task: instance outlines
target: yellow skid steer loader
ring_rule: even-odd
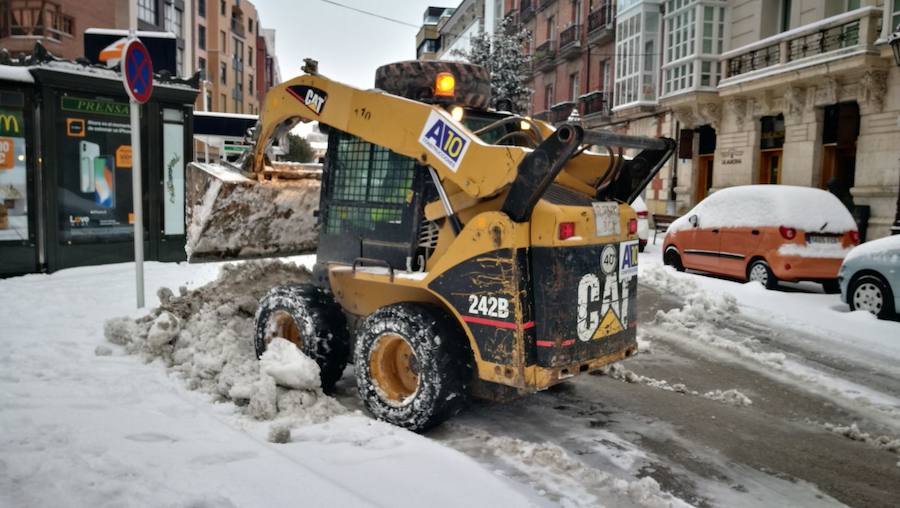
[[[413,430],[426,430],[456,413],[470,396],[502,400],[545,388],[629,356],[636,350],[637,228],[635,211],[629,206],[672,154],[675,144],[671,139],[629,136],[567,124],[555,128],[544,122],[488,108],[491,90],[486,70],[473,65],[447,62],[403,62],[378,68],[375,90],[360,90],[325,78],[309,60],[302,75],[268,91],[257,128],[255,146],[238,169],[195,165],[190,169],[206,189],[231,183],[248,190],[263,183],[269,141],[302,121],[317,121],[329,138],[316,218],[319,230],[313,284],[276,286],[259,304],[255,342],[258,356],[275,336],[287,338],[320,364],[323,388],[331,389],[350,360],[354,363],[359,394],[373,416]],[[283,223],[310,221],[311,213],[272,217]],[[251,206],[230,209],[239,223],[257,211]],[[271,245],[257,250],[261,254],[286,252]],[[197,202],[198,209],[213,210],[213,203]],[[623,156],[624,148],[638,152],[632,157]]]

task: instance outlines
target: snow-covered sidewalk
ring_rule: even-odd
[[[524,506],[543,503],[542,499],[458,452],[420,436],[348,411],[294,430],[288,445],[268,442],[270,423],[247,418],[233,403],[211,403],[209,394],[189,390],[157,361],[149,365],[104,341],[104,321],[117,315],[142,315],[134,309],[132,264],[71,269],[51,275],[33,275],[0,281],[0,398],[0,506],[376,506]],[[159,305],[155,293],[159,287],[199,286],[214,279],[221,266],[147,263],[148,307]],[[299,263],[309,263],[312,258],[298,258]]]

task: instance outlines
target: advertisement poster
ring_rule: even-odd
[[[182,114],[181,110],[165,109],[163,115],[164,181],[163,203],[164,219],[164,234],[169,235],[183,235],[185,226],[184,209],[184,157],[184,126],[181,122]]]
[[[123,241],[132,238],[132,183],[129,108],[128,103],[92,98],[65,96],[61,98],[60,127],[64,134],[60,137],[58,169],[60,227],[62,239],[71,242],[104,240]]]
[[[25,133],[24,117],[21,109],[10,109],[0,108],[0,241],[19,241],[28,240],[27,188]]]

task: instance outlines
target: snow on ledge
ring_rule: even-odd
[[[12,81],[29,83],[33,83],[34,81],[33,77],[30,72],[30,67],[0,65],[0,80]]]

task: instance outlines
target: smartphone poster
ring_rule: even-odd
[[[28,222],[27,175],[25,137],[25,118],[21,109],[0,108],[0,241],[24,241],[29,239]]]
[[[67,95],[60,98],[58,128],[64,135],[60,137],[57,170],[59,201],[59,223],[62,240],[67,242],[126,241],[132,239],[133,229],[130,220],[133,211],[131,189],[131,162],[124,155],[130,148],[129,104],[97,97],[79,97]]]

